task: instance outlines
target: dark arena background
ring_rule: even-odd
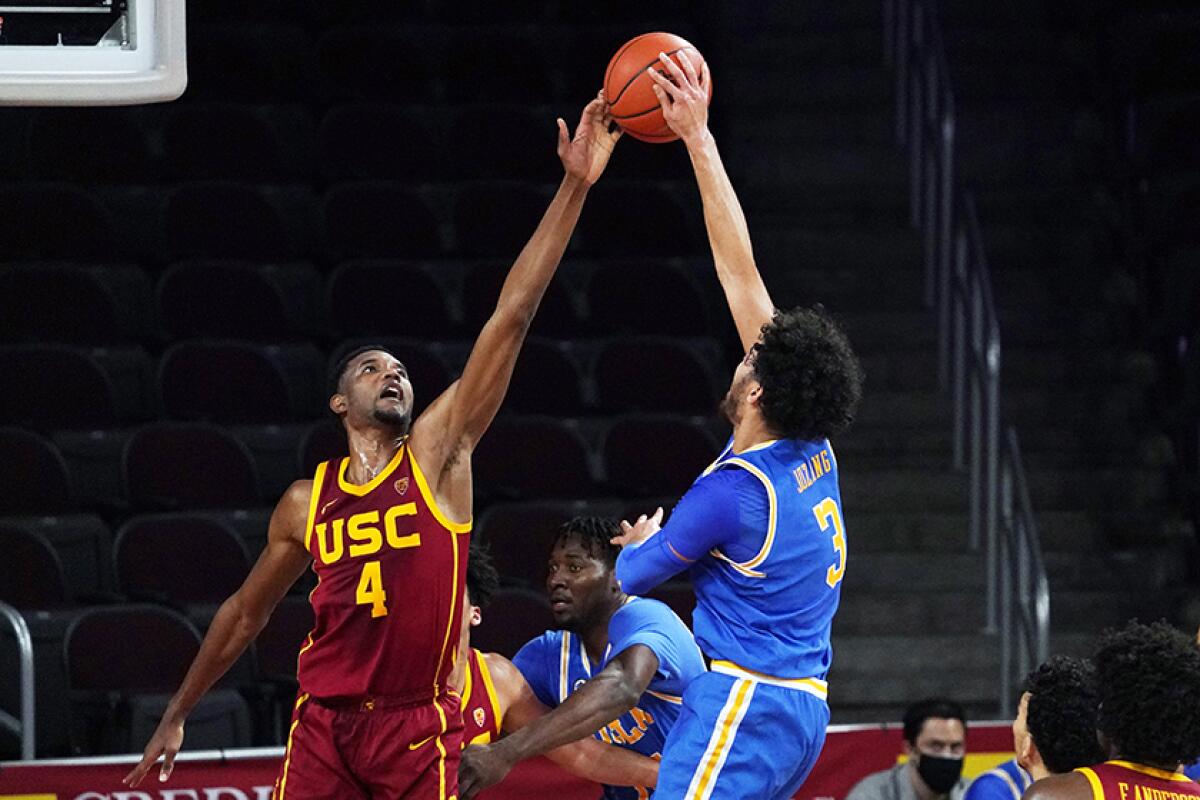
[[[759,266],[778,306],[820,303],[843,323],[866,371],[863,400],[852,429],[836,441],[849,550],[829,681],[831,748],[802,795],[840,798],[859,777],[895,762],[897,722],[908,704],[934,694],[962,702],[977,730],[968,775],[1011,756],[1008,734],[1023,674],[1053,653],[1088,655],[1103,628],[1162,618],[1191,633],[1200,625],[1196,535],[1200,498],[1200,14],[1190,2],[824,0],[778,3],[699,2],[187,0],[187,92],[173,103],[108,108],[0,107],[0,721],[0,793],[110,797],[150,735],[221,601],[238,588],[264,545],[269,511],[286,487],[347,447],[326,406],[325,371],[346,350],[367,341],[389,345],[411,372],[417,413],[456,377],[510,266],[559,182],[555,117],[574,125],[620,43],[649,30],[679,33],[704,53],[714,78],[710,125],[745,209]],[[595,189],[525,344],[503,409],[474,454],[474,535],[489,546],[504,579],[472,643],[508,656],[552,624],[542,581],[557,525],[579,513],[631,518],[674,503],[729,436],[715,409],[742,354],[712,266],[696,184],[682,143],[651,145],[624,136]],[[264,764],[245,787],[274,781],[296,692],[296,652],[311,626],[311,572],[284,599],[265,631],[189,719],[184,751],[225,751],[214,760]],[[543,766],[508,779],[511,793],[535,785],[588,798],[598,791]],[[23,26],[1,11],[0,47],[54,43],[49,16]],[[66,12],[67,43],[94,44],[121,33]],[[694,598],[685,579],[653,592],[690,622]],[[169,786],[240,786],[233,778],[190,784],[184,759]],[[18,760],[104,759],[53,763],[26,781]],[[837,735],[869,737],[847,750]]]

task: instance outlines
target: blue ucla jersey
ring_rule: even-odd
[[[840,585],[846,568],[847,546],[842,514],[836,459],[828,440],[812,441],[781,439],[755,446],[737,455],[731,451],[732,442],[697,480],[695,487],[725,470],[742,470],[752,475],[766,492],[757,492],[757,504],[742,503],[738,511],[742,527],[760,531],[758,551],[731,554],[715,547],[690,566],[697,601],[694,619],[695,637],[706,655],[763,674],[786,678],[825,678],[832,660],[831,625],[840,600]]]
[[[964,800],[1020,800],[1032,782],[1031,776],[1013,759],[1002,763],[994,768],[978,776],[971,782],[963,796]]]
[[[670,608],[658,601],[632,597],[612,617],[609,624],[609,644],[604,657],[599,663],[593,663],[588,656],[581,637],[565,630],[548,631],[523,646],[512,660],[542,703],[555,708],[591,677],[602,669],[612,657],[637,644],[648,646],[659,658],[658,670],[635,707],[594,734],[597,739],[652,757],[661,756],[668,732],[679,716],[684,690],[693,679],[705,671],[703,660],[689,629]],[[649,796],[643,788],[605,786],[604,796],[610,800],[633,800]]]

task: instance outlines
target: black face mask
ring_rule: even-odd
[[[917,771],[921,778],[931,790],[938,794],[946,794],[953,788],[960,778],[963,766],[963,758],[948,758],[920,753],[917,765]]]

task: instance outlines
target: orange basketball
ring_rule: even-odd
[[[654,82],[646,73],[647,68],[654,66],[662,73],[670,77],[659,61],[658,54],[662,52],[675,59],[689,58],[698,76],[704,63],[702,55],[686,40],[673,34],[662,32],[651,32],[636,37],[625,43],[610,60],[605,75],[604,86],[614,120],[625,132],[639,140],[656,143],[673,141],[678,138],[665,122],[659,103],[652,89]],[[710,75],[708,94],[711,101],[712,83]]]

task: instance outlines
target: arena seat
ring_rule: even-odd
[[[687,212],[673,194],[659,184],[647,182],[601,182],[590,191],[586,211],[581,217],[579,231],[580,250],[594,256],[671,257],[692,255],[702,251],[702,245],[695,226],[701,215]]]
[[[129,499],[136,510],[166,510],[244,508],[256,505],[259,499],[257,470],[245,445],[223,429],[210,424],[158,422],[144,426],[135,431],[126,444],[122,456],[122,475]]]
[[[23,263],[0,266],[0,318],[5,321],[0,336],[9,341],[28,341],[109,344],[127,341],[143,335],[148,329],[150,288],[146,274],[137,267],[116,264],[96,265],[61,263]]]
[[[171,418],[183,420],[205,420],[225,423],[266,424],[308,419],[318,412],[322,381],[320,356],[311,345],[266,346],[228,340],[196,339],[175,344],[165,352],[159,365],[158,380],[163,411]]]
[[[200,636],[192,624],[180,614],[157,606],[129,606],[93,609],[80,615],[67,629],[63,647],[74,714],[72,740],[76,748],[89,752],[128,752],[142,745],[157,723],[169,697],[182,680],[200,645]],[[244,746],[250,744],[250,716],[245,701],[233,690],[218,690],[208,693],[189,717],[188,734],[191,745],[198,748]]]
[[[149,367],[148,356],[138,348],[113,348],[88,350],[60,345],[16,345],[0,347],[0,371],[12,385],[22,387],[24,394],[8,393],[0,403],[0,422],[10,422],[40,427],[80,428],[108,426],[143,417],[146,410],[146,383]],[[38,397],[37,403],[27,403],[27,397]]]
[[[157,317],[163,333],[170,338],[208,336],[274,340],[310,335],[316,328],[321,282],[313,266],[305,262],[259,263],[230,259],[194,258],[173,263],[162,274],[156,286]]]
[[[588,314],[593,326],[608,333],[673,335],[678,336],[705,336],[713,332],[708,307],[696,280],[682,264],[668,260],[618,260],[600,263],[590,276],[586,290]]]
[[[0,545],[6,557],[0,561],[0,601],[22,609],[43,609],[67,605],[71,601],[61,560],[48,541],[36,533],[0,520]]]
[[[495,565],[505,582],[541,591],[545,584],[547,560],[561,525],[573,517],[594,514],[613,516],[611,507],[604,505],[584,505],[580,503],[539,501],[493,504],[480,518],[477,528],[479,538],[487,547]]]
[[[299,106],[252,106],[236,103],[211,102],[171,105],[166,108],[163,134],[165,154],[164,167],[167,176],[174,179],[238,179],[267,182],[281,182],[302,178],[311,170],[315,138],[315,126],[307,111]]]
[[[465,277],[462,298],[465,330],[473,334],[480,330],[494,310],[503,283],[512,265],[512,260],[488,260],[478,262],[470,266]],[[531,327],[531,335],[564,338],[578,337],[587,330],[580,318],[578,293],[560,267],[560,273],[548,286]]]
[[[559,416],[579,416],[585,409],[585,395],[581,370],[565,342],[530,337],[522,346],[505,399],[505,408],[527,414],[549,414]]]
[[[327,101],[381,100],[406,103],[429,103],[436,99],[434,66],[442,63],[441,59],[431,57],[420,37],[397,27],[374,25],[351,25],[332,28],[323,34],[316,44],[317,94]]]
[[[435,179],[443,174],[441,147],[431,128],[429,116],[414,109],[392,104],[363,102],[337,106],[325,113],[318,130],[318,168],[323,176],[332,180],[357,180],[370,179],[415,182]]]
[[[563,170],[554,148],[556,132],[555,115],[549,108],[510,104],[467,105],[456,110],[447,127],[453,134],[446,143],[448,149],[446,162],[447,174],[461,180],[495,179],[534,182],[556,182],[562,178]]]
[[[46,178],[71,181],[124,183],[154,179],[157,172],[147,130],[137,110],[128,108],[91,107],[87,108],[39,108],[32,121],[29,136],[30,168],[33,174]]]
[[[632,337],[611,340],[602,346],[591,368],[600,404],[605,410],[705,414],[711,413],[717,402],[716,386],[710,365],[716,357],[710,353],[706,362],[697,349],[685,341],[660,337]]]
[[[307,99],[312,94],[313,72],[310,41],[300,26],[290,23],[267,23],[225,22],[220,24],[210,23],[189,26],[188,38],[195,45],[189,48],[187,100],[206,99],[224,102],[283,102]]]
[[[549,203],[549,196],[541,189],[519,181],[480,181],[465,183],[459,186],[454,196],[453,217],[455,249],[460,254],[472,256],[499,256],[515,259],[536,228]]]
[[[682,494],[701,472],[719,454],[719,447],[705,428],[688,420],[675,417],[644,415],[628,415],[620,418],[612,425],[604,439],[602,456],[608,484],[621,493],[644,496]]]
[[[540,497],[565,498],[594,496],[595,487],[588,449],[579,432],[555,417],[498,417],[481,440],[473,456],[474,480],[477,494],[499,499],[520,499]]]
[[[113,548],[113,563],[117,591],[142,602],[165,603],[174,606],[188,606],[220,603],[236,591],[250,570],[251,558],[245,544],[234,530],[213,516],[179,513],[136,516],[127,521],[117,532]]]
[[[326,288],[327,317],[330,327],[340,336],[404,336],[440,338],[448,336],[454,328],[450,310],[451,302],[448,289],[421,265],[392,259],[356,259],[339,265],[330,276]]]
[[[361,181],[341,184],[329,189],[322,202],[322,214],[326,247],[332,257],[338,259],[361,257],[392,257],[407,258],[439,255],[442,249],[439,220],[429,202],[421,192],[398,182],[382,181]]]
[[[517,588],[506,588],[496,593],[491,602],[481,613],[481,624],[471,631],[471,646],[483,652],[497,652],[510,659],[527,641],[540,635],[554,625],[548,601],[543,593]]]
[[[166,195],[164,213],[166,246],[175,259],[202,256],[225,258],[264,260],[297,258],[307,255],[311,247],[310,236],[314,214],[312,193],[307,189],[270,187],[227,181],[201,181],[180,185]]]
[[[50,514],[40,511],[22,516],[7,516],[0,520],[0,530],[22,530],[26,536],[39,539],[48,543],[57,557],[65,576],[68,597],[80,602],[89,602],[94,598],[105,598],[111,589],[111,565],[112,535],[105,521],[95,514],[81,513]],[[14,559],[14,563],[21,563],[19,559]]]
[[[4,244],[5,259],[9,261],[46,259],[87,260],[115,260],[119,255],[113,220],[110,212],[95,195],[75,185],[51,183],[8,183],[0,187],[0,239]]]

